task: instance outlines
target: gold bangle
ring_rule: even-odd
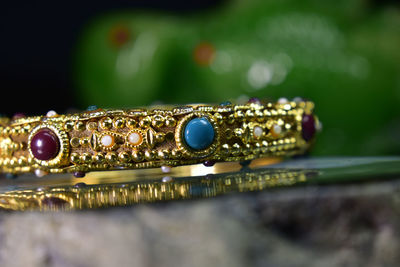
[[[69,172],[80,178],[87,172],[106,170],[162,167],[165,172],[174,166],[202,163],[209,165],[221,161],[246,161],[265,156],[288,156],[301,154],[308,150],[314,138],[315,131],[319,128],[320,123],[313,113],[314,105],[311,101],[279,101],[275,103],[251,99],[247,104],[235,105],[228,102],[217,105],[207,105],[201,104],[171,107],[151,107],[144,109],[94,109],[75,114],[59,115],[51,111],[46,116],[26,117],[14,119],[0,118],[0,168],[3,173],[16,174],[34,172],[39,176],[49,173],[58,173]]]

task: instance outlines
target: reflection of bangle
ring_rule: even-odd
[[[119,110],[95,109],[76,114],[62,115],[51,112],[44,116],[18,118],[10,120],[6,118],[0,118],[0,166],[2,172],[15,174],[35,171],[38,176],[48,173],[72,172],[77,176],[83,176],[85,172],[102,170],[148,168],[165,166],[164,170],[174,166],[199,163],[210,165],[218,161],[245,161],[264,156],[286,156],[304,153],[309,147],[319,122],[312,113],[314,104],[308,101],[265,103],[253,99],[246,104],[236,106],[228,102],[217,105],[191,105],[176,107],[153,107],[146,109],[133,109]]]
[[[254,170],[248,169],[238,172],[225,173],[202,176],[181,177],[167,182],[160,180],[144,180],[119,183],[94,184],[90,185],[79,183],[75,185],[62,185],[20,189],[0,193],[0,209],[27,211],[31,210],[68,210],[101,208],[117,206],[126,206],[140,203],[201,198],[207,198],[234,192],[260,191],[269,188],[290,186],[298,184],[306,184],[310,178],[318,174],[316,170],[267,169],[263,168]]]

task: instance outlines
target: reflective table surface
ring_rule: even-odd
[[[326,158],[302,158],[283,161],[279,159],[262,159],[256,160],[247,165],[236,163],[218,163],[212,167],[206,167],[202,165],[195,165],[173,168],[170,173],[162,173],[160,169],[152,169],[144,170],[97,172],[89,173],[83,178],[76,178],[69,174],[50,175],[40,178],[30,175],[24,175],[12,180],[3,177],[0,181],[0,208],[8,210],[43,210],[77,210],[128,206],[141,203],[206,198],[229,194],[238,194],[268,190],[276,190],[283,187],[352,183],[361,183],[371,181],[393,179],[400,178],[400,157],[328,157]]]

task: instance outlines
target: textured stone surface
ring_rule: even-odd
[[[172,266],[309,266],[368,266],[399,266],[400,260],[400,181],[389,182],[335,186],[320,186],[289,188],[253,193],[237,194],[207,199],[138,205],[130,207],[72,212],[0,212],[0,266]]]

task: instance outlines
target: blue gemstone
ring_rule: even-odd
[[[191,149],[196,150],[202,150],[207,148],[213,143],[215,135],[214,129],[212,125],[208,119],[204,117],[199,118],[195,118],[189,121],[186,126],[183,133],[185,142]]]
[[[218,105],[222,106],[226,106],[231,105],[233,104],[229,101],[224,101],[226,102],[222,102]]]
[[[99,108],[95,105],[92,105],[87,107],[87,111],[93,111],[98,109]]]

